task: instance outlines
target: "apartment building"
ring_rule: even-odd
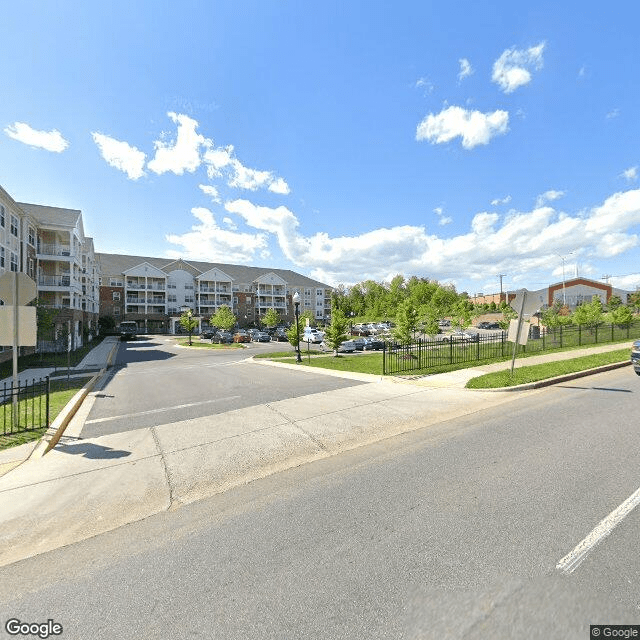
[[[318,322],[330,317],[332,287],[292,271],[236,265],[127,255],[98,253],[97,258],[101,274],[100,289],[100,316],[112,316],[117,323],[123,320],[135,320],[142,331],[175,333],[183,307],[190,308],[200,320],[202,326],[207,326],[209,318],[223,305],[229,306],[241,326],[259,325],[261,317],[271,308],[279,312],[284,323],[294,320],[293,294],[298,291],[301,299],[300,314],[309,309]]]
[[[71,330],[73,348],[81,347],[88,335],[97,333],[97,325],[99,306],[99,279],[92,237],[85,237],[81,211],[17,202],[0,186],[0,275],[8,271],[24,272],[36,282],[38,303],[58,311],[53,321],[52,341]],[[0,348],[0,359],[10,358],[10,348]]]

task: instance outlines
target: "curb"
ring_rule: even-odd
[[[580,371],[530,383],[509,387],[469,389],[467,390],[485,392],[507,392],[528,390],[541,388],[554,385],[554,384],[613,370],[631,365],[631,361],[623,361],[625,362],[614,363],[587,370]]]
[[[322,367],[306,367],[296,364],[276,362],[267,358],[256,358],[252,356],[245,360],[257,364],[289,369],[305,373],[315,373],[322,375],[351,379],[366,382],[379,382],[392,379],[374,374],[360,373],[320,368]]]

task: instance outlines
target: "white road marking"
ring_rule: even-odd
[[[240,398],[242,396],[237,395],[227,397],[178,405],[170,407],[154,409],[150,410],[133,413],[94,419],[86,421],[85,424],[101,423],[121,419],[164,412],[208,404],[219,402],[227,400],[232,400]]]
[[[568,574],[573,572],[582,562],[590,551],[600,542],[610,534],[613,530],[640,502],[640,488],[597,525],[586,538],[583,539],[570,553],[560,560],[556,566],[557,569]]]

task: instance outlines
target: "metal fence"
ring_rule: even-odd
[[[420,339],[406,345],[402,345],[386,342],[383,352],[383,375],[406,374],[422,370],[427,371],[445,365],[468,363],[505,358],[513,353],[513,343],[506,340],[506,332],[498,332],[493,334],[476,334],[470,337],[444,336],[437,336],[433,339]],[[640,322],[636,321],[628,325],[599,325],[595,327],[587,327],[583,325],[571,325],[550,330],[533,326],[526,345],[518,345],[517,354],[544,352],[568,347],[620,341],[640,337]]]
[[[12,382],[4,382],[0,388],[0,423],[2,427],[1,435],[7,435],[34,430],[49,426],[50,412],[50,380],[48,376],[38,380],[34,379],[30,382],[18,382],[15,387]]]

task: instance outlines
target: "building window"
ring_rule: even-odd
[[[111,278],[109,281],[109,286],[123,286],[123,284],[122,280]]]
[[[14,272],[18,272],[18,255],[12,252],[11,255],[11,271]]]
[[[4,268],[5,266],[5,251],[4,247],[0,247],[0,268]]]
[[[236,306],[238,305],[238,297],[233,297],[233,305]]]
[[[113,292],[112,295],[112,300],[115,301],[120,301],[121,297],[121,296],[120,292]]]
[[[119,316],[120,314],[120,307],[116,306],[113,309],[114,316]]]
[[[29,259],[29,265],[28,267],[29,275],[33,280],[34,278],[34,261],[33,259]]]
[[[2,205],[0,205],[0,227],[4,228],[5,226],[5,207]]]
[[[36,243],[35,236],[35,229],[29,225],[28,230],[28,242],[31,246],[35,246],[35,241]]]
[[[167,297],[168,302],[177,302],[177,296],[174,294],[168,294]]]
[[[16,216],[12,215],[11,216],[10,221],[11,219],[10,233],[16,237],[18,237],[18,220]]]

